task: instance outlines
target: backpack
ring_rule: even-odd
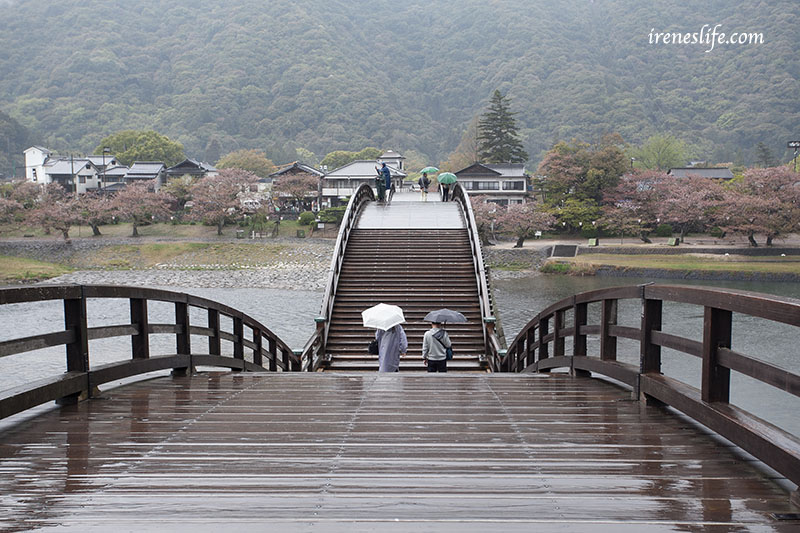
[[[444,330],[441,330],[432,336],[435,339],[445,348],[446,356],[446,360],[452,360],[453,356],[452,341],[449,347],[445,346],[441,340],[444,334]]]

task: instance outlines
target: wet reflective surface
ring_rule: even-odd
[[[285,374],[267,375],[219,373],[182,378],[159,378],[107,391],[102,398],[3,424],[0,439],[0,530],[160,531],[165,530],[217,531],[222,528],[287,531],[533,531],[798,531],[800,522],[777,522],[769,514],[790,511],[787,493],[736,451],[671,413],[629,401],[629,393],[600,381],[563,376],[487,375]]]

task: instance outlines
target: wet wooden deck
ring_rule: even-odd
[[[800,522],[777,522],[770,513],[790,512],[787,493],[742,455],[671,412],[627,400],[630,393],[598,380],[553,375],[240,374],[220,373],[150,380],[107,391],[104,398],[57,409],[3,428],[0,438],[0,530],[116,531],[219,530],[328,531],[610,531],[799,531]]]

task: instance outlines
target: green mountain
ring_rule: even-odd
[[[30,142],[64,152],[88,152],[106,135],[125,129],[153,129],[183,143],[189,156],[205,160],[207,150],[224,153],[241,148],[263,148],[276,163],[294,158],[294,148],[303,147],[321,156],[330,151],[375,146],[422,154],[435,164],[456,147],[469,121],[484,110],[495,88],[509,95],[532,165],[555,140],[591,140],[614,130],[636,145],[655,133],[670,133],[696,146],[698,157],[715,161],[752,161],[755,144],[763,142],[784,161],[789,158],[785,143],[800,134],[798,12],[796,0],[706,0],[702,2],[621,0],[347,0],[193,0],[0,0],[0,109],[28,130]],[[651,32],[699,33],[705,23],[726,32],[762,32],[763,44],[721,45],[651,43]],[[0,140],[0,152],[11,145]]]

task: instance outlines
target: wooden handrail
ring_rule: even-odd
[[[73,402],[82,397],[91,397],[94,389],[104,383],[157,370],[171,369],[176,372],[184,372],[199,365],[218,366],[247,371],[296,371],[301,369],[301,361],[284,342],[268,328],[251,317],[226,305],[203,298],[173,291],[135,287],[92,285],[57,285],[51,286],[0,289],[0,304],[21,303],[62,300],[64,305],[65,330],[0,342],[0,357],[28,352],[45,347],[64,345],[66,352],[66,374],[7,390],[0,397],[0,419],[53,400],[63,403]],[[130,301],[131,323],[88,328],[87,299],[126,299]],[[90,365],[89,340],[124,336],[131,337],[132,359],[99,367]],[[154,301],[174,303],[175,307],[175,324],[150,324],[147,315],[147,304]],[[173,333],[176,337],[176,352],[170,355],[150,356],[150,334]],[[190,324],[190,307],[209,311],[208,327]],[[192,348],[192,335],[209,337],[208,354]],[[222,356],[220,349],[220,340],[233,342],[233,357]],[[229,317],[233,323],[233,331],[223,331],[219,324],[219,315]],[[245,359],[246,348],[252,360]],[[250,331],[249,339],[245,328]]]
[[[306,343],[300,357],[304,370],[315,371],[326,362],[325,349],[331,316],[340,273],[346,247],[352,230],[356,225],[363,206],[368,202],[375,200],[375,194],[370,184],[363,183],[356,191],[350,199],[342,219],[329,270],[327,282],[320,315],[316,320],[317,324],[315,331]]]
[[[487,281],[487,277],[481,249],[481,243],[471,203],[467,191],[457,182],[452,190],[452,198],[461,205],[469,236],[473,259],[474,272],[477,279],[481,312],[484,323],[483,331],[485,352],[487,359],[486,364],[493,370],[498,371],[500,366],[499,362],[502,350],[502,343],[496,333],[494,325],[496,320],[493,313],[489,288]]]
[[[800,397],[800,375],[731,350],[732,317],[734,313],[800,327],[800,300],[749,292],[706,287],[659,285],[641,285],[596,290],[577,294],[551,305],[531,319],[514,339],[501,363],[501,370],[512,372],[547,372],[555,368],[569,368],[573,374],[593,372],[613,378],[630,386],[635,397],[642,401],[656,400],[679,410],[730,440],[785,476],[795,484],[800,484],[800,438],[730,403],[731,371],[739,372],[766,386]],[[663,302],[673,302],[700,306],[703,310],[703,332],[700,340],[662,332],[662,323],[670,318],[662,314]],[[661,348],[667,348],[702,359],[701,387],[698,389],[661,373]],[[639,301],[642,309],[640,327],[617,325],[618,301]],[[617,338],[635,339],[639,344],[639,366],[617,362]],[[586,354],[586,338],[590,334],[600,340],[600,354]],[[600,305],[599,324],[587,324],[589,303]],[[563,354],[563,339],[573,337],[571,354]],[[572,317],[572,326],[564,327],[565,319]]]

